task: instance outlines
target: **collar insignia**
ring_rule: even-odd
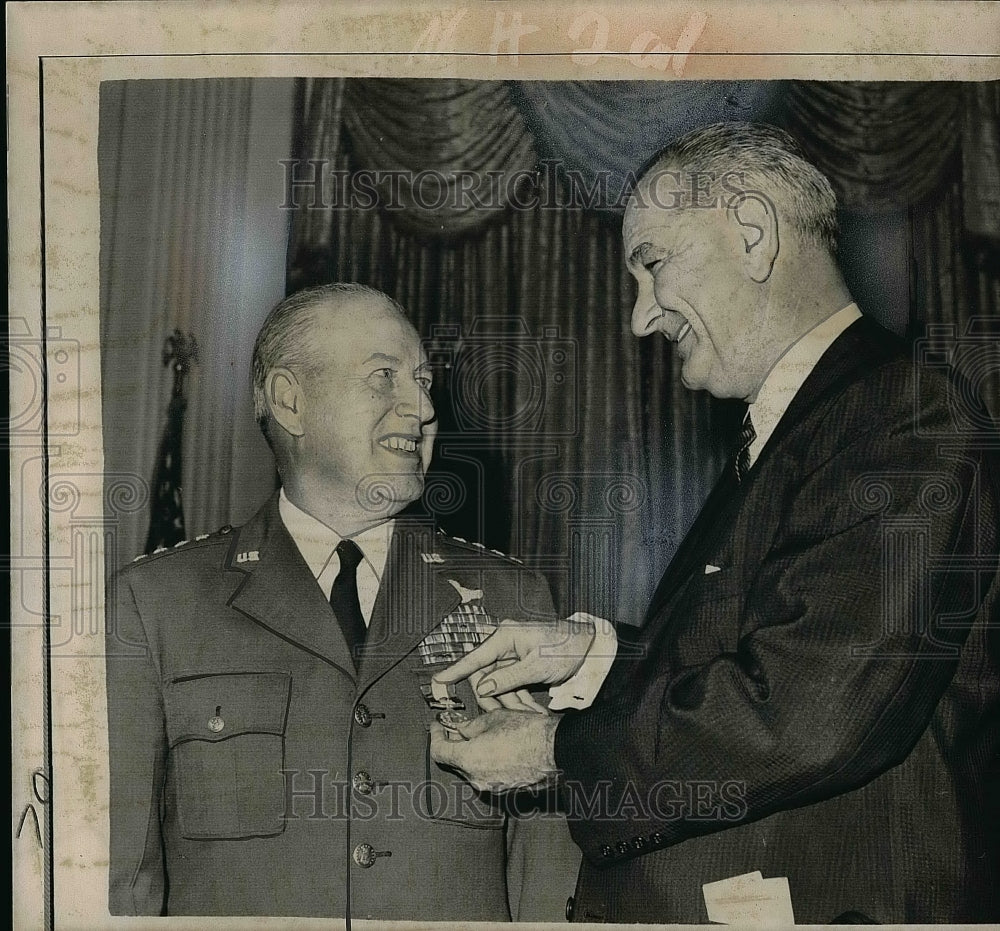
[[[462,605],[475,601],[481,601],[484,597],[484,592],[481,590],[464,588],[460,583],[452,579],[446,579],[455,589],[461,598]]]

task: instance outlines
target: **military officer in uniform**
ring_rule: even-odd
[[[479,793],[430,759],[428,727],[444,713],[473,716],[479,711],[471,687],[432,688],[431,674],[482,640],[502,616],[551,617],[553,609],[546,582],[511,558],[438,532],[426,522],[396,516],[421,495],[435,435],[430,372],[417,335],[394,300],[359,285],[328,285],[288,297],[269,314],[256,341],[253,363],[254,411],[274,452],[282,487],[245,526],[221,530],[137,560],[114,577],[108,597],[107,681],[110,755],[110,911],[122,915],[285,915],[438,920],[555,919],[550,903],[563,902],[578,865],[563,822],[548,817],[517,831],[494,797]],[[523,846],[545,838],[546,876],[532,869],[542,854]],[[510,706],[529,707],[532,697],[520,692]]]

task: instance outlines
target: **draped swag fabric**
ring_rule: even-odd
[[[696,127],[729,120],[765,120],[777,118],[780,110],[781,83],[764,81],[670,82],[640,81],[571,82],[532,81],[509,84],[512,97],[519,104],[544,156],[555,159],[578,173],[591,190],[601,173],[607,174],[609,193],[626,193],[629,176],[671,140]]]
[[[506,209],[508,185],[500,186],[495,204],[491,203],[490,172],[512,174],[534,169],[537,159],[531,135],[502,83],[453,80],[383,80],[346,83],[344,119],[359,164],[385,173],[400,172],[398,200],[401,207],[398,222],[414,232],[459,234],[477,227],[494,211]],[[461,188],[463,170],[478,183],[463,195]],[[379,186],[384,203],[392,194],[386,181]],[[419,175],[424,168],[433,168],[434,174]]]
[[[951,321],[997,311],[997,278],[989,263],[998,220],[976,214],[983,246],[975,256],[966,252],[961,177],[953,178],[963,117],[971,105],[995,116],[997,98],[959,85],[788,83],[594,82],[539,85],[462,81],[308,79],[300,81],[294,161],[298,181],[321,169],[325,180],[360,172],[439,172],[451,195],[429,209],[407,184],[379,188],[380,203],[331,203],[330,188],[298,188],[290,235],[288,291],[325,281],[354,280],[383,289],[405,306],[443,372],[437,401],[442,430],[425,500],[448,530],[523,556],[547,572],[563,610],[585,610],[636,623],[657,580],[727,458],[741,410],[682,387],[673,357],[660,342],[632,338],[627,322],[635,292],[621,256],[620,211],[621,202],[554,204],[543,196],[547,181],[528,177],[540,158],[555,158],[590,182],[602,171],[621,179],[681,131],[717,120],[763,118],[786,124],[829,175],[844,200],[858,210],[910,206],[914,263],[912,332],[922,320]],[[499,176],[501,196],[473,210],[460,196],[460,172]],[[963,170],[988,179],[990,162],[964,156]],[[990,150],[991,142],[979,131],[975,144]]]
[[[952,83],[881,82],[791,82],[788,89],[788,127],[801,141],[811,159],[836,184],[841,201],[846,207],[890,208],[919,200],[938,185],[944,165],[954,154],[958,141],[960,86]]]

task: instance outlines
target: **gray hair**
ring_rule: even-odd
[[[836,197],[827,177],[808,161],[799,143],[788,133],[771,125],[760,123],[724,122],[697,129],[684,135],[660,151],[639,176],[641,180],[661,171],[675,170],[702,174],[714,180],[709,185],[716,194],[721,191],[737,199],[740,191],[762,193],[780,207],[803,238],[826,250],[832,255],[836,254],[838,229]],[[737,190],[731,186],[733,178],[739,178],[740,184]]]
[[[298,291],[283,299],[269,313],[256,337],[251,364],[251,384],[255,418],[269,444],[273,445],[269,427],[270,416],[266,400],[266,379],[271,370],[278,367],[298,368],[306,372],[313,372],[322,362],[315,356],[311,336],[317,320],[317,309],[325,304],[338,303],[347,296],[366,295],[381,299],[396,310],[405,318],[406,314],[401,305],[386,294],[368,286],[356,283],[330,283]]]

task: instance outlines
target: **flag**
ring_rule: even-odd
[[[197,344],[192,334],[185,337],[176,329],[164,345],[163,360],[165,365],[173,365],[174,379],[172,397],[168,407],[166,426],[159,446],[152,486],[151,518],[145,549],[147,554],[161,548],[170,547],[185,539],[185,526],[182,499],[182,442],[183,420],[187,404],[183,389],[184,377],[191,363],[197,360]]]
[[[185,539],[185,532],[182,499],[182,428],[186,401],[183,397],[175,396],[171,400],[168,410],[166,427],[159,448],[152,486],[152,511],[145,552],[150,553],[159,548],[172,546]]]

